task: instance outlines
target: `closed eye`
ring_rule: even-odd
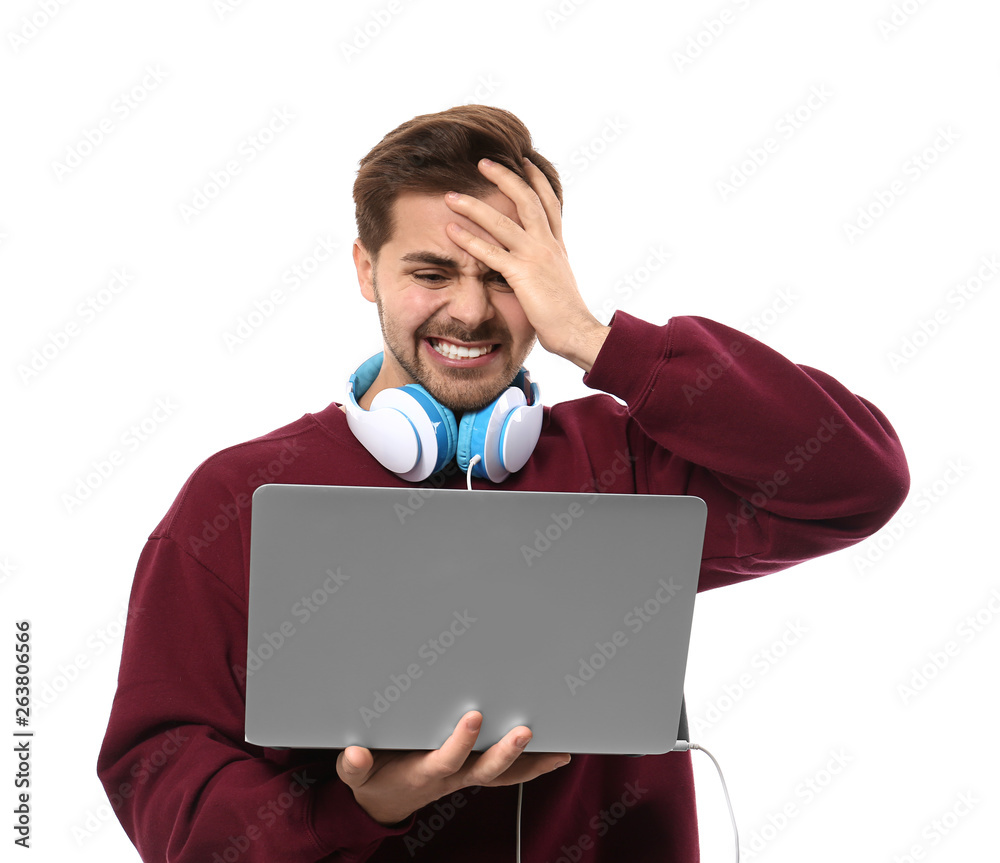
[[[445,277],[437,273],[418,273],[413,276],[430,284],[435,285],[447,280]],[[488,274],[487,278],[491,281],[497,283],[502,287],[510,289],[504,276],[497,272]]]

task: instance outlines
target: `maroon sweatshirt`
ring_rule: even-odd
[[[117,816],[144,861],[274,863],[317,861],[513,861],[518,787],[469,787],[425,807],[391,828],[369,818],[335,772],[337,750],[268,750],[243,741],[251,494],[266,482],[397,487],[410,485],[382,467],[354,437],[337,402],[278,430],[212,455],[195,470],[141,552],[131,594],[118,685],[97,769]],[[900,442],[882,412],[823,372],[793,364],[765,345],[731,328],[699,317],[675,317],[660,327],[620,311],[584,384],[602,392],[545,408],[540,438],[526,466],[498,485],[473,477],[473,488],[583,492],[697,495],[706,501],[708,516],[699,591],[742,582],[854,544],[884,526],[904,500],[910,481]],[[575,755],[569,765],[524,784],[521,841],[525,863],[695,861],[700,857],[690,754],[669,753],[659,756]],[[419,485],[463,489],[466,475],[453,464]]]

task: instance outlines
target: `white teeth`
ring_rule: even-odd
[[[448,343],[432,339],[430,342],[433,348],[439,353],[449,358],[455,359],[479,357],[493,350],[493,345],[482,347],[467,348],[460,346],[455,346]]]

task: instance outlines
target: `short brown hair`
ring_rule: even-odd
[[[530,184],[521,160],[525,156],[546,175],[562,207],[563,195],[558,173],[550,162],[533,149],[529,131],[515,115],[503,109],[487,105],[469,104],[432,114],[419,115],[405,122],[389,133],[361,160],[353,191],[359,240],[376,263],[381,248],[393,235],[393,206],[400,193],[442,194],[450,190],[477,196],[496,190],[496,186],[484,177],[477,167],[480,159],[488,158],[509,168]]]

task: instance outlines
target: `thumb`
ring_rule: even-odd
[[[354,746],[349,746],[340,753],[337,760],[337,773],[344,782],[351,787],[357,787],[363,784],[369,776],[374,763],[374,759],[370,751],[364,747]]]

